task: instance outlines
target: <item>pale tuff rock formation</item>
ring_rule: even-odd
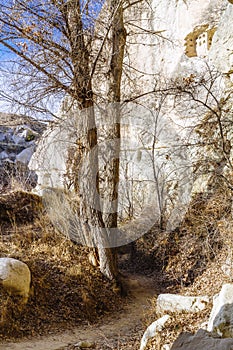
[[[147,8],[141,9],[138,4],[138,14],[129,9],[127,19],[134,17],[139,19],[139,26],[158,34],[153,35],[147,34],[134,35],[129,23],[128,30],[132,35],[128,39],[127,77],[123,78],[126,87],[123,91],[127,99],[142,92],[163,89],[172,85],[176,87],[183,83],[198,82],[201,77],[209,79],[207,71],[213,71],[214,59],[209,64],[209,53],[216,51],[215,36],[218,32],[220,18],[229,10],[228,1],[205,1],[201,0],[195,1],[151,1],[152,12]],[[157,169],[164,166],[163,180],[169,172],[177,175],[166,180],[178,186],[177,192],[173,188],[167,189],[167,183],[157,179],[161,187],[165,188],[165,196],[173,199],[178,214],[168,206],[168,211],[171,219],[167,229],[173,229],[182,217],[182,209],[189,200],[190,189],[193,185],[192,180],[192,174],[182,174],[192,163],[187,163],[187,159],[197,160],[194,149],[192,155],[187,152],[182,152],[177,149],[176,154],[173,148],[166,147],[171,133],[179,135],[178,139],[174,137],[172,143],[176,146],[186,143],[188,137],[189,142],[196,142],[196,135],[192,135],[192,140],[189,132],[197,122],[199,118],[207,113],[209,109],[195,103],[184,95],[178,99],[178,104],[172,96],[168,96],[161,104],[159,94],[149,95],[140,99],[141,103],[148,106],[156,113],[144,123],[149,123],[150,134],[145,145],[152,145],[153,137],[157,138],[155,142]],[[226,86],[220,76],[215,82],[212,92],[217,101],[225,95]],[[148,174],[147,154],[143,148],[140,160],[136,164],[136,168],[145,168]],[[135,170],[133,175],[138,181],[146,179],[145,172]],[[135,138],[134,120],[129,120],[129,128],[130,139]],[[219,35],[223,41],[229,41],[228,45],[232,47],[229,35],[223,32]],[[199,99],[205,101],[206,91],[200,87],[198,94]],[[153,181],[155,177],[151,174],[146,178]],[[162,148],[166,150],[163,154],[158,150]],[[182,183],[183,175],[187,181]],[[177,159],[183,159],[183,165]]]
[[[0,258],[0,284],[9,294],[16,295],[20,296],[22,298],[22,302],[25,303],[27,302],[30,293],[31,275],[30,270],[26,264],[16,259],[10,258]]]
[[[216,0],[212,1],[201,0],[193,1],[169,0],[163,1],[153,0],[151,3],[151,8],[143,8],[138,5],[138,9],[131,9],[127,15],[127,19],[136,17],[139,21],[138,25],[150,31],[155,33],[155,35],[144,34],[138,35],[133,35],[133,30],[128,29],[131,35],[128,40],[128,60],[138,71],[139,84],[143,84],[145,78],[147,82],[151,79],[151,86],[154,82],[154,77],[149,78],[147,74],[158,74],[166,79],[171,78],[180,74],[188,74],[190,69],[190,65],[193,65],[194,71],[200,64],[200,60],[194,57],[201,56],[203,59],[202,51],[207,55],[211,45],[213,35],[218,25],[219,19],[227,5],[227,1]],[[205,38],[209,39],[206,42]]]
[[[32,118],[15,115],[14,114],[0,113],[0,184],[0,188],[8,185],[14,179],[22,183],[30,188],[34,184],[36,183],[36,177],[35,173],[29,171],[27,166],[36,147],[36,142],[39,138],[45,128],[45,125]]]
[[[233,82],[233,75],[232,77],[233,71],[233,24],[232,20],[233,16],[233,5],[229,4],[223,14],[219,24],[215,36],[214,34],[212,49],[211,47],[209,56],[210,60],[218,70],[222,73],[227,75],[231,77],[232,84]]]
[[[76,129],[75,125],[73,125],[74,120],[71,116],[68,120],[64,119],[59,125],[55,125],[47,129],[38,145],[37,150],[33,155],[30,161],[29,166],[30,169],[36,172],[38,178],[37,183],[36,191],[39,195],[43,195],[43,191],[49,188],[64,188],[64,175],[66,172],[66,161],[68,157],[68,148],[74,146],[76,137],[75,133]]]
[[[16,162],[18,162],[24,165],[28,165],[29,162],[34,152],[35,148],[36,147],[32,146],[30,147],[29,147],[23,150],[18,154],[17,154],[15,158],[16,160]]]
[[[226,110],[226,117],[228,120],[232,120],[233,114],[233,48],[233,25],[232,21],[233,15],[233,6],[231,0],[222,15],[216,32],[213,38],[212,46],[211,46],[209,54],[209,60],[210,64],[214,66],[221,74],[221,79],[219,79],[219,93],[221,100],[225,101],[224,109]],[[233,132],[231,127],[227,133],[227,137],[231,144],[233,139]],[[232,162],[232,150],[229,156]]]

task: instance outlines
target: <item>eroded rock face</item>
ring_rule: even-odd
[[[156,35],[152,39],[148,34],[140,37],[145,41],[138,40],[140,44],[135,45],[135,38],[129,39],[129,52],[133,66],[142,71],[156,74],[160,73],[160,76],[170,77],[174,77],[178,74],[187,74],[192,69],[198,71],[201,67],[201,60],[207,58],[212,42],[213,35],[218,26],[220,18],[224,11],[227,5],[227,1],[216,0],[210,1],[203,0],[189,1],[164,0],[166,1],[153,0],[151,3],[151,9],[138,5],[137,9],[128,9],[127,19],[131,20],[133,13],[140,22],[144,24],[143,28],[151,29],[158,33],[161,32],[165,40],[160,40]],[[142,85],[144,79],[148,80],[148,76],[145,75],[140,77],[139,81]],[[151,39],[155,46],[148,45]],[[130,46],[130,42],[134,42],[134,45]],[[144,21],[147,17],[148,22]]]
[[[16,259],[10,258],[0,258],[0,283],[5,290],[10,294],[15,295],[22,297],[22,303],[26,303],[28,299],[30,291],[31,275],[30,270],[26,264]]]
[[[38,178],[37,183],[36,191],[39,195],[43,195],[43,191],[49,188],[60,189],[65,188],[65,182],[66,164],[68,157],[69,148],[75,147],[75,141],[77,137],[76,117],[70,115],[70,118],[62,120],[59,124],[48,127],[38,145],[37,150],[33,155],[28,166],[31,170],[36,172]],[[74,157],[74,151],[71,156]]]
[[[42,133],[45,125],[33,119],[5,113],[0,113],[0,187],[4,188],[10,185],[13,180],[14,179],[26,186],[35,186],[36,182],[36,174],[28,170],[28,164],[33,153],[36,147],[36,142]]]
[[[175,312],[173,313],[182,312],[189,312],[193,313],[198,312],[205,309],[210,300],[208,296],[199,296],[195,297],[189,296],[185,296],[173,294],[161,294],[158,296],[156,308],[158,313],[162,314],[168,312]]]

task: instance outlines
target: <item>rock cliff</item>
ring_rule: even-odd
[[[45,124],[41,123],[34,119],[7,113],[0,113],[0,188],[4,189],[11,186],[14,181],[26,187],[30,187],[36,184],[36,174],[28,170],[28,164],[33,153],[36,147],[36,142],[45,128]]]

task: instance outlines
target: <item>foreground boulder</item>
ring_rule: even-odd
[[[213,306],[208,324],[207,330],[210,332],[214,332],[216,333],[224,338],[231,337],[233,338],[233,284],[224,284],[219,294],[214,297],[213,302]]]
[[[185,296],[173,294],[161,294],[158,296],[157,303],[157,311],[161,314],[163,314],[167,312],[189,312],[193,313],[201,311],[206,308],[206,307],[209,302],[210,301],[208,296],[199,296],[195,297],[189,296]]]
[[[233,348],[233,340],[232,338],[224,339],[213,337],[213,335],[204,330],[201,329],[195,334],[194,335],[190,333],[182,333],[177,339],[174,343],[171,349],[172,350],[232,350]]]
[[[30,291],[31,275],[29,267],[24,263],[18,260],[11,258],[0,258],[0,283],[3,288],[10,294],[22,297],[22,303],[27,303]]]

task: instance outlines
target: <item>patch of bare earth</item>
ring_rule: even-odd
[[[0,349],[9,350],[29,349],[38,350],[46,349],[47,350],[70,350],[77,349],[76,344],[82,341],[88,341],[89,343],[93,343],[94,348],[98,350],[116,349],[120,349],[125,346],[129,349],[136,349],[139,342],[139,336],[142,335],[144,325],[143,320],[143,316],[150,306],[149,301],[154,294],[154,286],[150,278],[139,276],[129,277],[125,276],[125,282],[131,292],[127,303],[122,310],[118,310],[118,312],[107,315],[102,319],[100,319],[94,324],[83,324],[64,331],[56,332],[56,330],[45,336],[35,337],[31,339],[22,341],[15,343],[6,343],[0,345]]]

